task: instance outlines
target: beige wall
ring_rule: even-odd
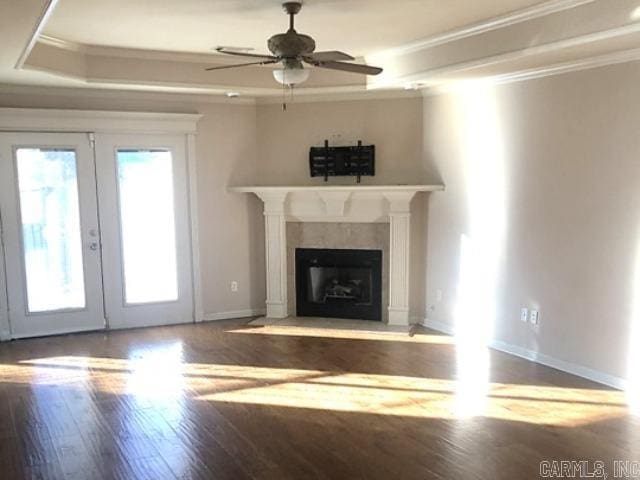
[[[310,146],[321,146],[326,138],[331,144],[354,145],[360,139],[366,144],[374,144],[376,148],[376,176],[362,178],[362,184],[419,184],[428,180],[428,174],[432,169],[426,168],[423,162],[423,132],[422,99],[408,92],[406,98],[300,103],[289,104],[285,113],[280,105],[259,105],[257,109],[258,140],[257,169],[259,184],[297,185],[324,184],[323,178],[313,178],[309,177],[308,155]],[[420,199],[412,201],[410,310],[413,317],[421,318],[425,309],[425,283],[424,232],[426,225],[426,212]],[[355,184],[355,178],[329,178],[329,184]]]
[[[226,184],[322,183],[308,178],[308,146],[321,144],[325,137],[348,144],[359,139],[377,145],[377,176],[364,183],[408,183],[443,180],[448,190],[413,203],[417,215],[413,233],[412,308],[442,326],[463,325],[468,331],[490,331],[492,339],[614,376],[626,377],[632,335],[638,336],[640,301],[635,281],[640,240],[640,89],[640,63],[631,63],[495,87],[472,87],[460,92],[424,98],[291,104],[285,114],[279,105],[216,104],[177,97],[159,102],[156,97],[134,94],[0,94],[0,106],[203,112],[198,138],[199,221],[205,311],[210,314],[264,307],[264,260],[261,204],[255,197],[226,193]],[[540,308],[541,324],[537,329],[519,320],[521,306]],[[240,281],[240,291],[234,295],[228,290],[231,279]],[[442,290],[442,301],[437,300],[436,290]]]
[[[311,145],[321,145],[325,137],[344,145],[361,139],[377,146],[377,177],[364,179],[362,183],[417,183],[422,177],[422,99],[418,98],[314,103],[291,103],[283,113],[280,105],[261,105],[209,102],[207,97],[78,89],[32,89],[25,87],[5,87],[0,90],[0,107],[55,108],[193,113],[204,114],[198,126],[197,152],[200,246],[204,312],[210,319],[222,314],[264,308],[265,293],[263,216],[261,202],[252,195],[226,193],[227,185],[260,183],[299,184],[321,182],[321,178],[311,181],[308,174],[308,150]],[[414,313],[424,311],[423,291],[424,269],[415,268],[415,261],[412,265],[413,286],[411,298]],[[421,218],[413,229],[414,248],[422,243]],[[239,282],[239,293],[230,292],[230,283],[233,279]],[[355,179],[332,179],[332,183],[353,183]],[[420,248],[416,248],[415,259],[421,256]],[[415,207],[421,215],[421,205],[417,201]]]
[[[340,102],[291,103],[283,113],[281,105],[259,105],[257,114],[258,132],[258,173],[261,184],[314,184],[323,183],[323,179],[309,177],[308,155],[310,146],[322,146],[326,138],[331,144],[354,145],[360,139],[365,144],[376,144],[376,177],[363,177],[362,184],[415,183],[422,179],[422,100],[416,96],[412,98],[344,101]],[[356,183],[354,178],[332,178],[331,183]]]
[[[174,112],[183,113],[202,113],[203,117],[198,125],[197,148],[197,180],[199,211],[199,232],[204,314],[208,316],[264,308],[265,291],[264,280],[264,240],[261,203],[251,195],[226,193],[226,186],[233,182],[252,183],[255,172],[256,146],[256,105],[206,102],[206,98],[189,96],[60,89],[52,89],[47,94],[38,89],[34,94],[28,89],[10,88],[11,93],[0,93],[0,107],[93,109],[102,110]],[[239,292],[230,292],[230,283],[233,279],[239,282]]]
[[[639,331],[634,292],[640,236],[640,63],[631,63],[495,87],[469,87],[466,91],[424,98],[425,163],[440,175],[447,187],[446,192],[432,195],[429,210],[427,253],[428,318],[450,328],[457,323],[471,332],[480,325],[493,328],[492,339],[617,377],[626,377],[632,333]],[[537,329],[519,320],[521,306],[539,308],[541,324]],[[436,301],[437,288],[443,291],[443,302]]]

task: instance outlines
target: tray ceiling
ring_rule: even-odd
[[[412,95],[402,89],[443,89],[468,80],[489,78],[499,81],[536,77],[640,59],[640,7],[637,0],[323,0],[307,0],[295,23],[298,31],[314,36],[320,50],[340,49],[358,57],[358,61],[384,67],[382,75],[367,78],[349,73],[313,68],[308,81],[296,88],[296,95],[330,99],[338,95],[369,95],[378,90],[384,95]],[[0,84],[54,86],[91,89],[128,90],[213,96],[234,92],[266,102],[280,100],[284,91],[273,79],[271,67],[251,67],[205,72],[205,67],[241,61],[232,57],[213,53],[212,47],[220,45],[252,48],[256,52],[266,52],[266,38],[287,28],[287,19],[281,9],[281,0],[110,0],[106,1],[68,0],[7,0],[6,15],[0,16]]]
[[[212,47],[220,45],[243,46],[266,52],[266,41],[272,34],[286,31],[287,19],[281,8],[282,0],[110,0],[106,1],[60,0],[44,31],[47,35],[82,44],[187,52],[210,52]],[[540,3],[539,0],[308,0],[296,20],[296,30],[312,35],[321,50],[341,49],[355,56],[364,56],[379,50],[403,44]]]

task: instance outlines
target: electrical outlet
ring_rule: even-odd
[[[531,324],[536,326],[539,325],[539,312],[536,310],[531,309],[533,310],[530,311],[529,320]]]
[[[521,310],[520,320],[525,323],[529,322],[528,321],[528,317],[529,313],[527,308],[523,307]]]
[[[436,292],[436,300],[437,302],[441,302],[443,297],[443,293],[441,289],[437,289]]]
[[[231,287],[230,287],[232,292],[237,292],[238,290],[238,282],[236,281],[232,281],[231,283]]]

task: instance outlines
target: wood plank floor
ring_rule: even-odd
[[[454,345],[452,338],[421,329],[415,336],[295,327],[251,327],[240,321],[53,337],[0,344],[0,478],[137,479],[209,478],[222,479],[518,479],[539,478],[540,460],[602,460],[610,469],[614,460],[640,460],[640,431],[638,418],[628,412],[623,393],[501,353]]]

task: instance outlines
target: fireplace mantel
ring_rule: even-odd
[[[443,185],[327,185],[325,186],[240,186],[228,187],[230,192],[255,193],[265,204],[265,211],[272,206],[277,209],[282,208],[286,221],[331,222],[390,222],[390,213],[396,210],[405,210],[416,193],[445,190]]]
[[[267,318],[283,318],[288,317],[287,284],[286,222],[384,222],[390,224],[389,287],[388,323],[398,325],[409,325],[409,287],[411,199],[418,193],[445,190],[443,185],[328,185],[324,186],[236,186],[227,188],[232,192],[256,194],[264,203],[266,251],[267,293]]]

